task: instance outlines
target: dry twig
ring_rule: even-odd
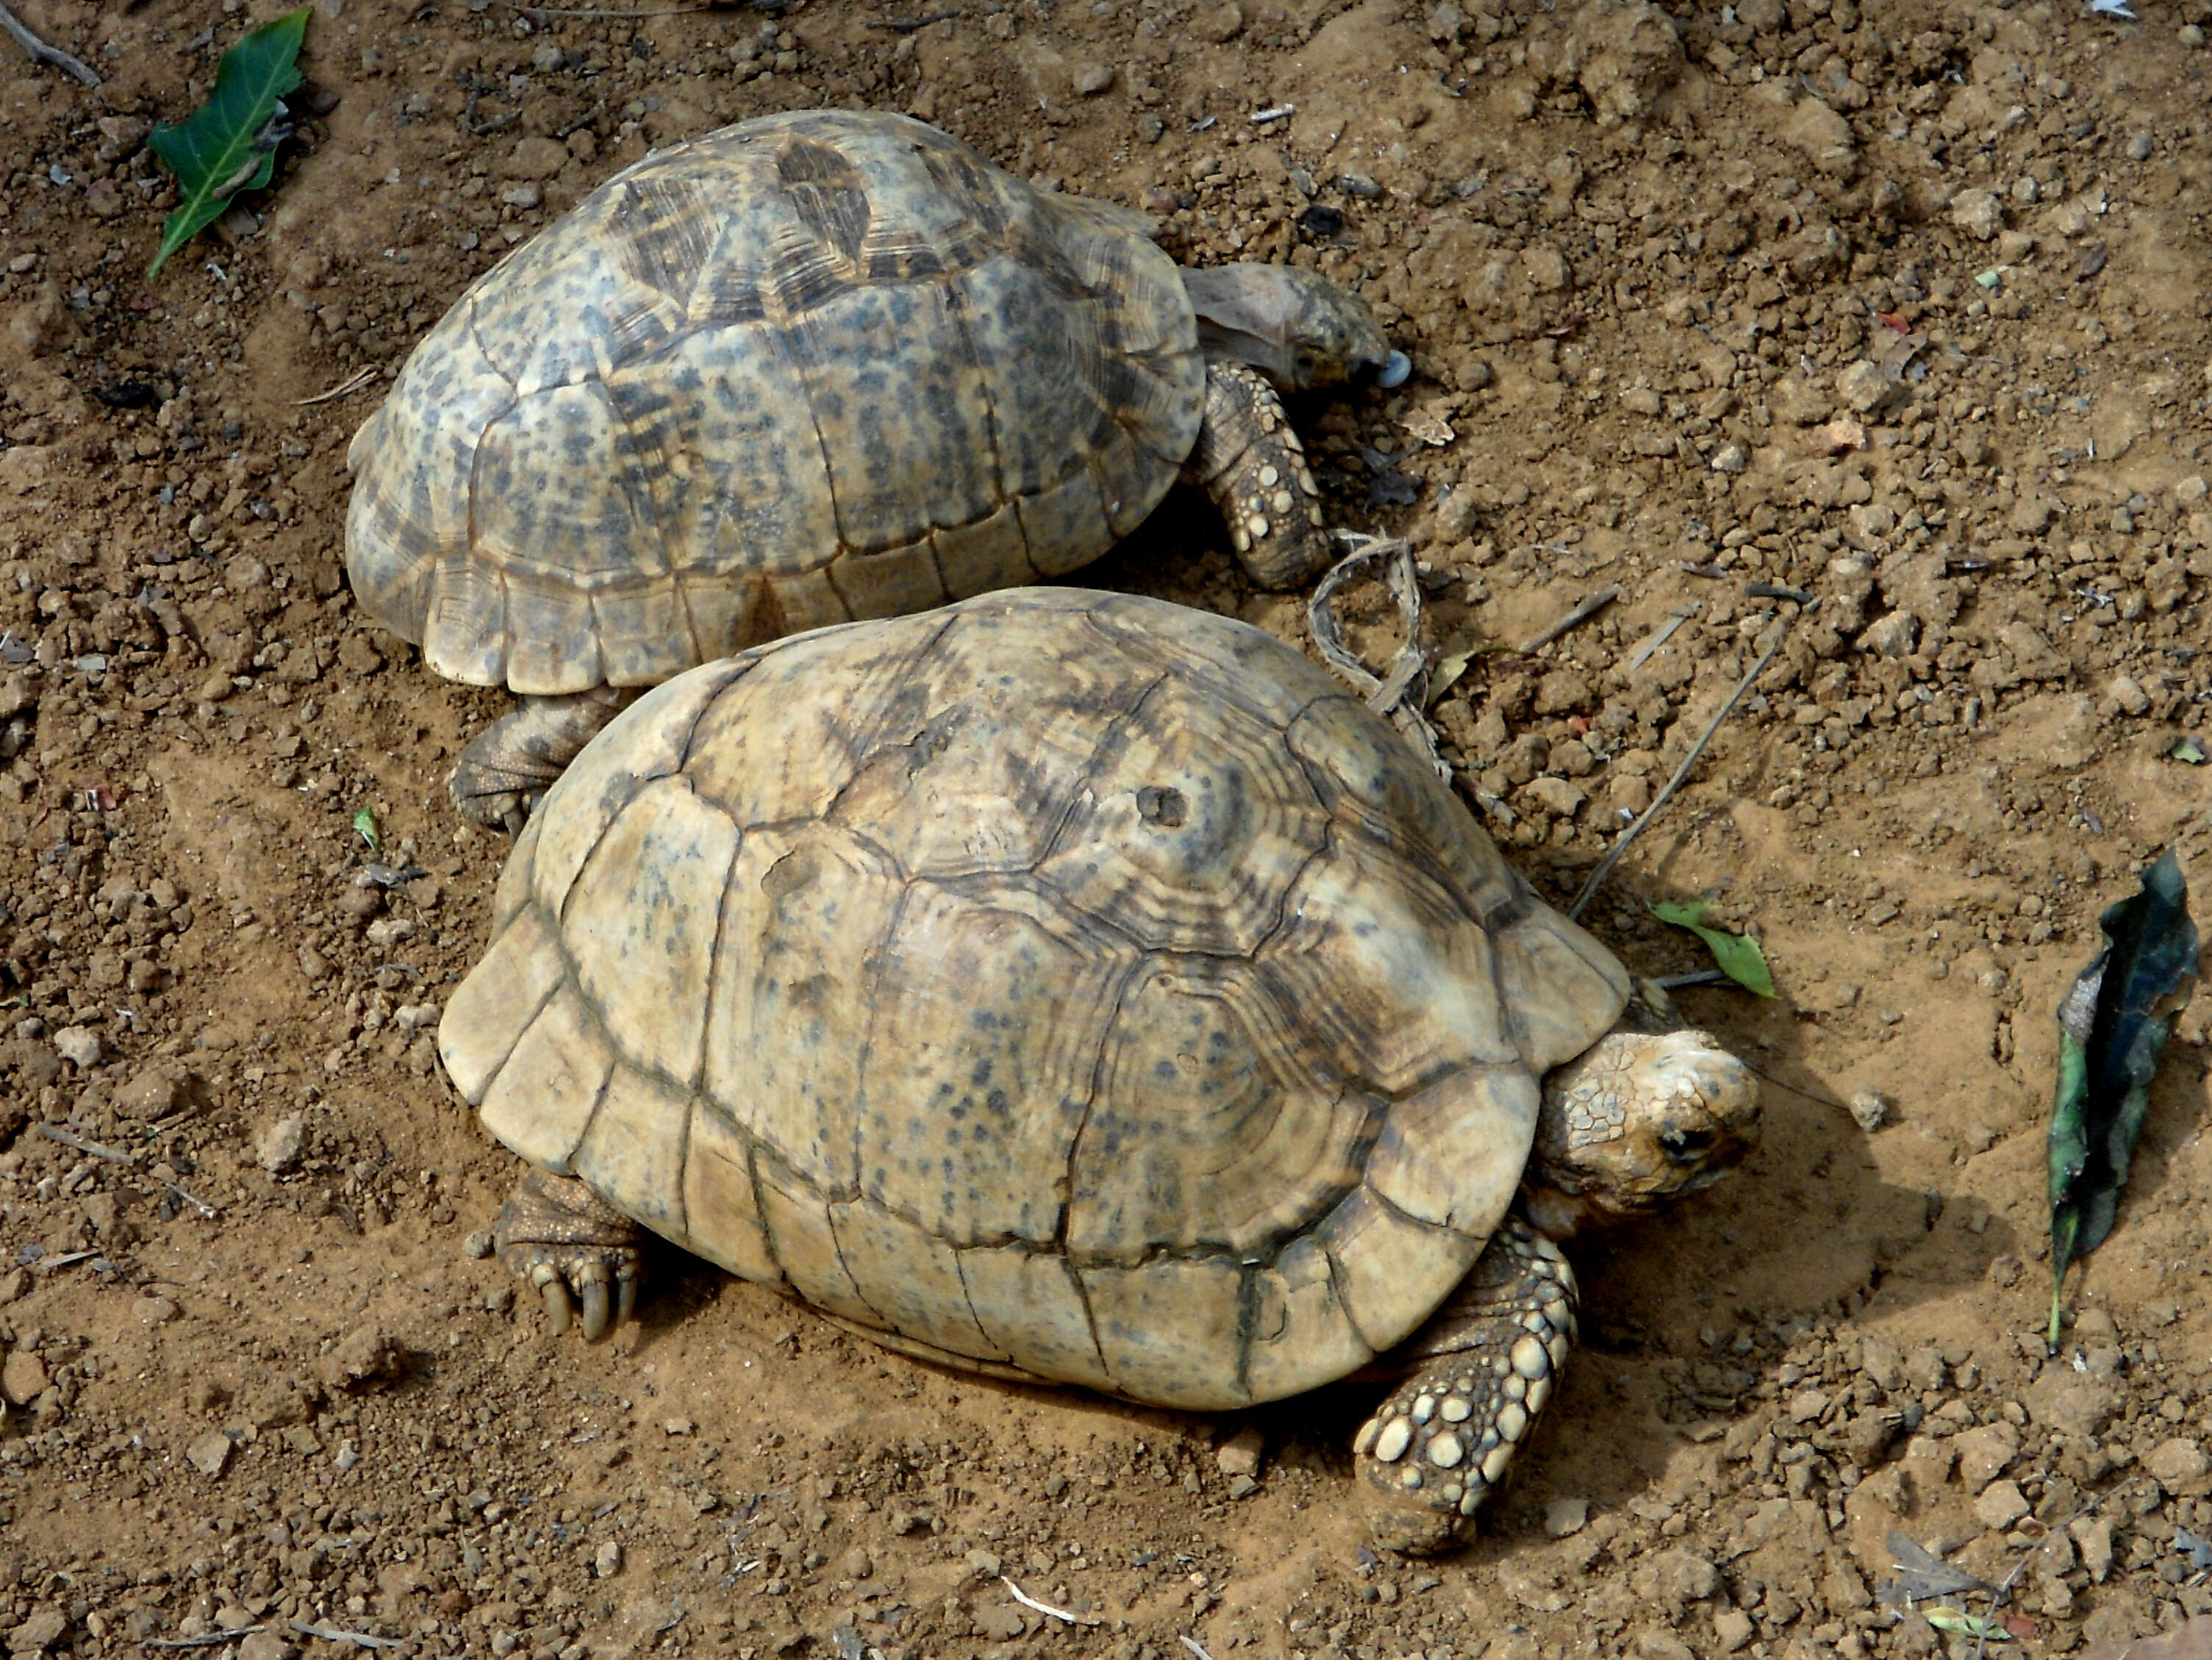
[[[295,1632],[330,1641],[347,1642],[371,1649],[397,1649],[405,1646],[399,1639],[329,1627],[295,1619],[291,1625]]]
[[[1586,597],[1556,623],[1519,648],[1520,655],[1530,655],[1571,630],[1620,597],[1622,591],[1619,585],[1610,585]]]
[[[264,1627],[256,1625],[233,1631],[213,1632],[195,1637],[175,1639],[143,1639],[143,1646],[159,1649],[179,1649],[216,1646],[229,1644],[246,1636],[261,1632]]]
[[[1193,1637],[1185,1634],[1179,1639],[1183,1647],[1200,1660],[1212,1660],[1212,1656]]]
[[[1018,1602],[1040,1614],[1070,1624],[1096,1626],[1103,1622],[1098,1616],[1080,1614],[1048,1605],[1027,1595],[1008,1577],[1000,1575],[1000,1580]]]
[[[33,61],[61,69],[87,87],[97,88],[102,85],[102,77],[84,63],[65,51],[51,45],[20,21],[4,3],[0,3],[0,29],[9,34]]]
[[[1422,599],[1410,544],[1401,538],[1382,538],[1340,531],[1336,536],[1353,550],[1322,578],[1308,605],[1308,622],[1316,646],[1331,667],[1364,696],[1369,708],[1390,721],[1438,775],[1449,782],[1452,769],[1440,755],[1434,730],[1423,714],[1428,664],[1426,653],[1419,644]],[[1375,676],[1345,644],[1341,625],[1328,602],[1364,566],[1377,562],[1405,625],[1406,641],[1384,676]]]
[[[899,33],[912,33],[941,21],[956,19],[965,15],[963,9],[951,8],[910,17],[864,21],[863,27]]]
[[[374,365],[361,368],[343,382],[323,392],[301,399],[295,400],[295,405],[303,407],[319,404],[345,396],[375,379],[380,371]]]
[[[1624,830],[1583,887],[1568,912],[1569,918],[1577,921],[1637,836],[1650,823],[1686,779],[1727,717],[1778,653],[1788,632],[1786,624],[1778,624],[1767,646],[1710,722],[1669,780],[1643,813]]]
[[[113,1163],[127,1164],[132,1162],[132,1155],[129,1152],[83,1138],[58,1126],[42,1121],[36,1127],[40,1134],[46,1138],[84,1153]]]

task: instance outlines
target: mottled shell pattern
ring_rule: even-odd
[[[1149,241],[1142,218],[1110,205],[1036,190],[939,131],[896,114],[816,111],[750,120],[659,152],[624,171],[475,283],[416,350],[384,404],[354,438],[346,555],[354,590],[370,617],[413,642],[444,676],[535,695],[652,684],[753,643],[829,623],[900,614],[1077,569],[1140,524],[1176,478],[1204,414],[1205,366],[1177,266]]]
[[[1539,901],[1398,734],[1303,655],[1247,624],[1142,598],[1031,588],[778,642],[680,677],[626,710],[550,790],[501,878],[489,952],[452,999],[440,1036],[448,1072],[498,1139],[687,1250],[927,1355],[1176,1407],[1218,1409],[1294,1394],[1341,1377],[1407,1337],[1461,1280],[1508,1208],[1532,1141],[1541,1075],[1605,1033],[1625,1006],[1628,976],[1606,949]]]

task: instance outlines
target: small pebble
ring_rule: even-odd
[[[1265,1446],[1264,1434],[1256,1426],[1246,1425],[1224,1441],[1216,1451],[1217,1466],[1223,1475],[1230,1476],[1255,1476],[1260,1467]]]
[[[473,1261],[482,1261],[489,1258],[494,1253],[495,1243],[493,1235],[489,1231],[477,1230],[465,1236],[462,1243],[462,1251],[465,1258]]]
[[[1546,1507],[1544,1523],[1547,1535],[1554,1538],[1565,1538],[1580,1532],[1587,1523],[1589,1506],[1587,1499],[1567,1498],[1551,1500]]]
[[[619,1573],[623,1563],[623,1549],[618,1541],[609,1540],[602,1542],[597,1548],[593,1560],[594,1572],[599,1578],[610,1578]]]
[[[1890,1115],[1894,1102],[1880,1090],[1867,1089],[1856,1092],[1850,1100],[1849,1109],[1852,1116],[1863,1130],[1871,1133],[1881,1127]]]
[[[283,1175],[296,1168],[305,1155],[307,1135],[305,1119],[294,1114],[278,1120],[264,1129],[257,1144],[256,1158],[264,1170],[272,1175]]]

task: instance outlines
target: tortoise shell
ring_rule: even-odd
[[[415,350],[386,402],[354,438],[346,557],[362,606],[451,678],[538,695],[651,684],[752,643],[830,623],[896,615],[1068,571],[1096,557],[1141,522],[1176,478],[1204,414],[1205,365],[1179,271],[1125,210],[1033,188],[938,130],[899,115],[816,111],[750,120],[652,155],[597,188],[572,213],[480,278]]]
[[[1534,897],[1458,803],[1388,725],[1304,656],[1249,625],[1146,599],[1032,588],[780,642],[676,678],[622,714],[550,790],[501,879],[490,950],[452,999],[439,1037],[449,1074],[500,1140],[687,1250],[927,1355],[1171,1406],[1212,1409],[1288,1395],[1344,1376],[1411,1334],[1461,1280],[1508,1208],[1533,1140],[1541,1074],[1602,1036],[1624,1008],[1628,976],[1606,949]]]

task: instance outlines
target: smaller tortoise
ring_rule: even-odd
[[[1734,1166],[1757,1138],[1758,1089],[1748,1070],[1698,1031],[1645,1032],[1632,976],[1589,935],[1538,901],[1423,761],[1356,697],[1292,649],[1244,623],[1144,599],[1031,588],[786,640],[688,673],[636,702],[583,752],[521,834],[498,888],[491,946],[452,1000],[439,1033],[449,1075],[501,1141],[537,1166],[501,1219],[501,1250],[564,1324],[580,1298],[588,1338],[629,1313],[637,1276],[636,1224],[908,1355],[1003,1377],[1071,1383],[1171,1408],[1232,1409],[1376,1371],[1405,1378],[1354,1442],[1376,1537],[1412,1549],[1460,1541],[1551,1392],[1574,1335],[1575,1280],[1547,1233],[1643,1213]]]
[[[546,785],[636,690],[752,644],[833,623],[907,614],[977,593],[1062,575],[1097,557],[1146,518],[1180,475],[1204,485],[1226,515],[1236,556],[1262,586],[1295,587],[1327,560],[1316,486],[1279,394],[1369,376],[1391,387],[1410,371],[1359,300],[1310,271],[1259,264],[1180,270],[1127,210],[1032,187],[939,131],[897,114],[808,111],[750,120],[657,152],[618,174],[472,286],[421,344],[351,447],[347,567],[362,608],[454,680],[507,687],[525,702],[466,748],[451,782],[462,812],[514,830]]]

